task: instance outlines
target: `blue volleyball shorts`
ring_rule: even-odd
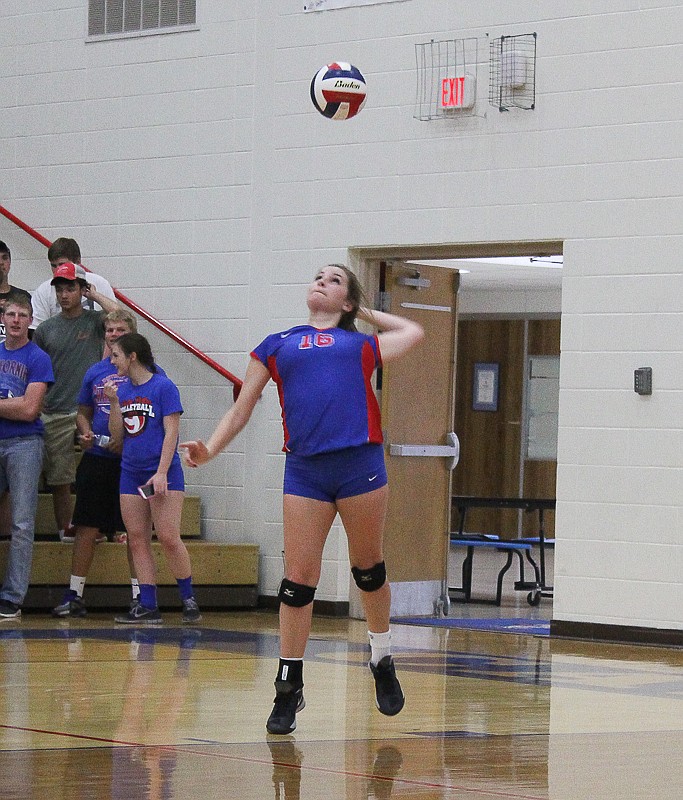
[[[286,457],[284,476],[284,494],[295,495],[332,503],[337,500],[371,492],[387,484],[387,475],[385,466],[383,444],[365,444],[344,449],[312,456],[297,456],[289,452]]]
[[[139,486],[146,484],[156,472],[156,470],[140,470],[127,468],[122,465],[121,469],[120,488],[120,494],[126,494],[137,495]],[[181,464],[174,460],[171,464],[167,476],[167,489],[170,491],[184,491],[184,476]]]

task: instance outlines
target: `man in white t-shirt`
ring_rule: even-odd
[[[33,324],[36,328],[40,323],[51,317],[57,316],[62,310],[57,300],[54,286],[51,283],[52,277],[41,284],[32,294],[33,316]],[[76,240],[64,237],[57,238],[48,250],[48,258],[54,275],[55,270],[66,262],[81,265],[81,252]],[[87,272],[87,281],[97,292],[110,299],[115,300],[114,292],[108,281],[103,277],[92,272]],[[100,305],[84,297],[82,303],[84,308],[98,311],[102,310]]]

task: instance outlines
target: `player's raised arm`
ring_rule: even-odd
[[[379,336],[382,361],[387,362],[399,357],[416,345],[424,338],[424,331],[421,325],[411,320],[396,315],[360,307],[357,314],[357,318],[367,322],[381,330]]]
[[[191,467],[196,467],[206,463],[212,459],[226,447],[246,425],[250,418],[256,403],[270,377],[268,369],[257,359],[251,358],[242,387],[236,401],[220,421],[206,444],[200,440],[187,441],[180,444],[180,448],[185,451],[185,463]]]

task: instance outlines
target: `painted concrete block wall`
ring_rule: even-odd
[[[681,542],[681,271],[675,257],[681,234],[680,161],[680,4],[635,0],[462,3],[422,0],[304,14],[296,1],[200,3],[197,32],[85,44],[85,4],[72,0],[15,0],[0,9],[0,45],[6,76],[0,86],[3,116],[0,144],[1,202],[50,238],[70,232],[82,245],[84,261],[238,375],[243,375],[249,351],[268,332],[297,323],[305,316],[304,287],[320,263],[348,258],[348,248],[405,245],[550,240],[565,241],[555,616],[560,619],[681,628]],[[213,464],[187,478],[204,499],[207,537],[257,542],[263,551],[262,591],[274,594],[281,575],[280,434],[276,390],[268,387],[247,430]],[[478,39],[477,115],[427,123],[414,119],[415,44],[468,36]],[[538,32],[537,109],[502,113],[487,104],[488,42],[497,36]],[[160,359],[181,385],[187,408],[182,435],[206,436],[231,398],[229,387],[154,333]],[[330,123],[311,108],[307,84],[320,65],[335,59],[357,63],[370,83],[368,105],[354,121]],[[0,220],[0,237],[14,244],[16,283],[33,288],[45,274],[44,251]],[[328,542],[319,597],[335,600],[348,598],[345,543],[338,526]],[[656,393],[639,399],[631,389],[634,366],[653,365]],[[640,540],[650,541],[645,562]]]

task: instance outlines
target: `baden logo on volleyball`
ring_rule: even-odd
[[[342,62],[334,62],[321,68],[312,79],[310,87],[310,93],[313,104],[322,115],[333,120],[343,120],[348,119],[358,114],[365,104],[367,91],[365,79],[358,68],[348,63]]]

